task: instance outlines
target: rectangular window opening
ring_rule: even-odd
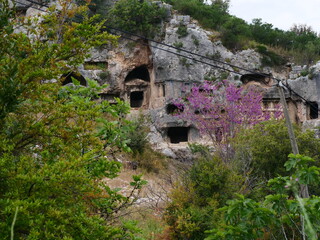
[[[165,97],[166,93],[165,88],[165,84],[162,85],[163,97]]]
[[[310,119],[317,119],[319,116],[318,110],[318,106],[317,102],[309,102],[310,108]]]
[[[183,142],[188,142],[189,128],[187,127],[172,127],[168,128],[168,136],[170,140],[170,143],[177,144]]]
[[[138,108],[142,106],[144,97],[144,92],[142,91],[134,91],[130,93],[130,106],[133,108]]]

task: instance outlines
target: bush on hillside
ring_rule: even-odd
[[[241,172],[246,176],[250,186],[248,187],[254,188],[260,181],[260,183],[276,176],[285,174],[286,172],[284,164],[287,160],[287,156],[292,152],[290,141],[288,134],[287,128],[284,121],[267,121],[258,124],[251,129],[243,129],[234,140],[234,146],[236,154],[234,160],[238,165],[240,173]],[[320,140],[315,137],[314,132],[310,130],[302,131],[301,127],[295,126],[294,130],[297,140],[299,151],[303,154],[311,156],[318,162],[320,158]]]
[[[161,22],[165,19],[166,15],[165,9],[160,7],[155,3],[148,0],[119,0],[109,11],[107,16],[108,24],[112,26],[126,31],[135,33],[140,34],[146,37],[154,37],[158,31],[160,27]]]
[[[205,231],[215,226],[221,215],[216,210],[225,204],[227,200],[233,198],[234,194],[238,193],[243,179],[238,175],[217,157],[213,157],[205,153],[202,158],[196,160],[193,166],[186,173],[182,181],[171,193],[171,202],[167,205],[164,217],[165,220],[169,226],[170,233],[173,239],[188,239],[201,240],[205,238]]]

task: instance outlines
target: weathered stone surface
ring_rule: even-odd
[[[231,59],[231,63],[236,66],[256,71],[260,68],[261,65],[260,60],[261,58],[260,54],[251,49],[247,49],[239,52],[233,55]],[[240,72],[245,73],[244,71],[240,71]]]
[[[320,91],[320,79],[315,78],[320,72],[320,62],[311,67],[290,65],[291,69],[281,71],[268,67],[262,67],[260,54],[251,49],[240,51],[234,53],[225,48],[219,39],[219,33],[204,30],[189,16],[183,16],[171,13],[171,6],[160,2],[156,4],[164,6],[167,10],[168,19],[162,25],[162,31],[157,35],[161,44],[130,36],[134,41],[120,39],[118,47],[112,47],[92,50],[90,58],[86,60],[86,64],[105,63],[105,69],[87,69],[83,66],[79,68],[79,72],[86,78],[94,79],[103,84],[108,83],[108,87],[104,90],[105,100],[117,96],[128,102],[132,101],[132,92],[141,92],[141,108],[133,107],[133,111],[148,110],[151,121],[151,130],[149,134],[150,143],[169,157],[191,159],[190,154],[186,152],[187,143],[175,144],[168,143],[167,129],[171,127],[190,127],[188,141],[206,142],[206,140],[188,123],[179,120],[166,112],[166,105],[171,103],[173,99],[186,96],[194,84],[210,79],[228,79],[239,85],[242,84],[240,76],[249,73],[243,69],[248,69],[252,71],[258,71],[262,69],[263,73],[269,74],[280,79],[288,79],[289,86],[296,92],[307,100],[320,103],[319,99]],[[295,122],[304,122],[310,118],[308,106],[290,91],[286,89],[285,94],[290,106],[291,115]],[[274,103],[279,101],[278,89],[274,85],[276,81],[265,84],[258,81],[244,83],[258,86],[265,91],[264,98]],[[35,15],[40,11],[29,8],[26,15]],[[302,71],[310,70],[308,76],[301,77]],[[112,4],[116,0],[105,0],[105,5]],[[134,79],[127,78],[135,69]],[[234,71],[235,73],[225,74],[226,70]],[[175,48],[184,48],[187,52]],[[315,120],[315,124],[306,126],[318,126]],[[144,78],[146,70],[148,77]]]
[[[173,149],[167,148],[163,148],[165,149],[161,149],[161,153],[168,157],[175,159],[177,158],[176,153],[175,155],[174,151],[171,150]]]
[[[248,68],[254,70],[261,68],[260,55],[254,51],[250,49],[234,53],[225,48],[220,41],[211,41],[212,36],[216,34],[201,28],[188,16],[173,15],[164,28],[163,38],[160,44],[152,42],[148,42],[137,39],[138,43],[125,40],[121,40],[118,47],[111,50],[95,50],[92,55],[87,61],[107,61],[110,77],[106,82],[109,86],[106,92],[120,92],[120,96],[125,100],[130,101],[129,94],[126,89],[125,79],[128,73],[135,68],[143,65],[147,66],[150,76],[149,114],[152,123],[151,130],[149,137],[151,144],[157,149],[162,149],[163,153],[169,157],[178,158],[182,150],[174,146],[180,146],[181,144],[170,144],[166,133],[168,128],[180,126],[185,127],[190,127],[190,123],[186,123],[169,114],[166,113],[166,106],[174,99],[185,96],[190,90],[193,84],[201,82],[206,79],[222,77],[224,72],[214,66],[224,67],[229,70],[238,71],[244,74],[244,71],[235,67]],[[204,141],[195,129],[191,128],[189,132],[189,141]],[[93,78],[99,80],[99,72],[96,70],[87,71],[82,68],[81,72],[84,76]],[[239,84],[241,84],[241,81],[234,79],[240,75],[234,73],[223,76]],[[212,66],[197,62],[193,59],[197,59],[212,64]],[[182,48],[190,52],[180,51],[168,46],[173,46],[177,48]],[[181,35],[180,27],[187,33]],[[223,65],[219,62],[227,62],[231,65]],[[204,58],[194,55],[194,53],[206,57]],[[184,150],[187,144],[182,144],[183,148]],[[213,61],[207,58],[212,58],[218,61]]]
[[[288,80],[288,83],[291,88],[297,93],[304,98],[314,102],[314,101],[318,101],[317,92],[316,81],[312,80],[307,77],[300,77],[294,80]]]
[[[39,14],[44,14],[42,11],[34,8],[32,8],[31,7],[27,9],[26,12],[26,17],[35,16]]]
[[[149,142],[154,148],[168,157],[189,164],[195,157],[191,152],[186,141],[182,141],[178,143],[172,143],[167,129],[180,127],[188,128],[188,143],[196,142],[207,145],[211,142],[199,133],[191,123],[185,122],[167,113],[166,106],[171,103],[173,99],[186,96],[194,84],[210,79],[227,79],[233,81],[238,85],[242,84],[239,74],[249,74],[243,68],[255,71],[261,70],[266,73],[281,79],[288,79],[289,86],[306,100],[320,104],[320,78],[316,78],[320,73],[320,61],[308,69],[306,66],[292,66],[291,70],[281,71],[267,67],[262,68],[260,54],[251,49],[237,52],[232,52],[225,48],[219,39],[219,34],[202,29],[197,23],[188,16],[171,15],[171,5],[162,4],[167,10],[168,21],[162,23],[162,29],[157,38],[162,44],[156,43],[130,36],[134,41],[120,39],[118,47],[113,46],[97,49],[92,49],[90,58],[86,59],[86,64],[93,65],[103,62],[104,68],[99,67],[90,69],[80,66],[78,70],[83,77],[96,80],[101,84],[109,85],[101,94],[102,98],[114,103],[113,98],[118,97],[128,102],[132,101],[132,93],[142,93],[141,107],[132,107],[132,115],[140,113],[144,109],[150,117],[150,131],[148,135]],[[315,129],[315,134],[320,138],[320,120],[316,119],[310,120],[310,106],[286,89],[285,94],[289,106],[290,118],[297,123],[303,123],[303,127]],[[277,87],[270,85],[266,86],[258,82],[250,82],[265,91],[264,100],[273,107],[279,102],[279,95]],[[22,11],[26,10],[26,16],[34,16],[45,12],[31,8],[31,3],[21,0],[28,5],[24,7],[19,5]],[[137,73],[132,80],[127,79],[131,72],[142,67],[148,72],[148,80],[142,73],[140,78]],[[230,73],[226,75],[224,70],[216,67],[221,67],[238,73]],[[104,0],[105,5],[111,4],[117,0]],[[185,49],[190,52],[180,51],[169,46]],[[211,64],[211,66],[195,61],[196,59]],[[301,77],[303,71],[308,71],[308,76]],[[24,29],[18,29],[15,31],[24,31]]]
[[[19,1],[21,0],[17,1],[19,2],[15,2],[16,9],[19,11],[20,10],[25,11],[30,7],[32,6],[32,3],[28,2],[30,1],[24,0]]]

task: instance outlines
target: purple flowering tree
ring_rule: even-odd
[[[179,99],[174,102],[178,109],[177,117],[194,125],[201,133],[210,137],[213,143],[220,144],[227,143],[230,138],[233,138],[240,128],[253,125],[261,121],[269,119],[269,114],[263,111],[262,104],[262,93],[252,86],[246,89],[242,87],[238,87],[231,83],[225,81],[217,84],[214,84],[210,82],[204,82],[203,84],[193,87],[188,95],[184,98]]]

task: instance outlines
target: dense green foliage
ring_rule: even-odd
[[[262,55],[262,59],[261,62],[263,66],[272,66],[272,67],[284,65],[286,63],[286,59],[272,51],[268,50],[268,49],[266,46],[262,45],[257,45],[256,47],[256,51]]]
[[[47,14],[30,19],[17,19],[7,0],[0,0],[0,228],[0,239],[11,239],[138,239],[135,234],[138,230],[133,222],[116,223],[117,212],[133,203],[137,193],[145,183],[140,176],[134,176],[130,186],[131,196],[125,197],[119,193],[119,189],[111,189],[104,180],[116,177],[121,167],[120,163],[112,160],[112,156],[121,151],[128,151],[136,165],[149,171],[160,172],[165,166],[163,157],[152,150],[146,141],[147,125],[141,117],[132,122],[124,119],[130,108],[118,98],[116,106],[98,100],[98,91],[105,87],[87,79],[87,87],[82,87],[75,79],[72,86],[61,87],[61,75],[73,72],[85,60],[89,48],[115,42],[116,38],[102,31],[104,23],[98,22],[98,18],[87,16],[87,6],[71,8],[70,1],[62,2],[58,15],[55,6],[50,7]],[[195,144],[189,146],[193,152],[200,155],[184,173],[181,180],[172,191],[171,200],[166,207],[164,216],[171,239],[273,239],[300,239],[304,229],[309,239],[316,239],[320,228],[319,170],[318,166],[320,142],[311,131],[302,131],[296,126],[296,135],[301,153],[311,156],[315,161],[308,157],[291,155],[288,162],[287,157],[291,150],[286,128],[283,122],[264,122],[250,129],[243,129],[228,146],[228,159],[221,159],[224,155],[210,152],[208,148]],[[168,0],[177,9],[196,18],[206,27],[220,30],[225,44],[234,49],[244,48],[251,39],[263,44],[253,44],[264,56],[266,65],[282,65],[284,60],[264,46],[281,47],[298,54],[305,47],[305,55],[301,55],[303,61],[310,62],[318,56],[318,38],[311,29],[297,26],[287,33],[255,19],[251,25],[228,14],[228,1],[216,0],[210,6],[195,0]],[[121,0],[109,11],[114,26],[148,36],[154,35],[157,28],[151,25],[160,23],[164,16],[164,10],[149,1]],[[304,199],[299,198],[300,187],[307,185],[314,196]],[[177,32],[182,39],[186,33],[186,29],[181,25]],[[24,27],[25,32],[14,31],[14,25]],[[263,185],[270,177],[268,189]],[[278,177],[288,172],[291,177]],[[236,193],[243,194],[234,199]],[[304,219],[304,228],[300,219]]]
[[[165,219],[170,228],[169,227],[172,239],[204,239],[205,235],[205,231],[215,226],[221,215],[216,210],[224,205],[228,199],[232,198],[236,192],[238,192],[242,183],[240,175],[238,175],[218,158],[217,157],[213,157],[202,151],[203,158],[198,159],[192,167],[185,173],[182,182],[173,191],[171,196],[172,200],[167,206],[165,214]]]
[[[320,197],[314,196],[303,199],[299,196],[299,189],[307,184],[315,183],[319,188],[320,172],[320,168],[312,165],[314,159],[300,155],[295,155],[291,154],[288,161],[285,164],[286,170],[292,173],[290,176],[282,176],[269,180],[268,184],[271,194],[264,197],[264,200],[258,202],[240,195],[236,199],[228,201],[226,206],[220,209],[223,214],[222,220],[211,232],[207,240],[239,239],[243,240],[256,239],[305,239],[316,240],[320,231],[319,212]]]
[[[165,156],[160,153],[153,150],[148,140],[149,127],[148,116],[141,114],[138,117],[131,119],[131,129],[126,133],[126,137],[129,141],[128,145],[131,150],[132,168],[139,168],[148,172],[158,173],[161,171],[166,169],[167,165],[167,161]]]
[[[213,1],[213,4],[209,5],[204,4],[203,1],[193,0],[166,0],[166,2],[172,5],[178,11],[183,14],[189,15],[194,18],[198,20],[203,27],[208,28],[217,29],[227,20],[229,16],[227,12],[228,8],[228,1],[221,1],[219,0]]]
[[[236,157],[235,161],[239,163],[239,169],[250,169],[252,175],[257,176],[261,179],[268,179],[287,173],[283,165],[287,160],[287,156],[292,152],[287,128],[284,121],[267,121],[258,124],[251,129],[245,129],[237,136],[234,142],[235,146]],[[313,157],[315,160],[319,160],[320,140],[314,137],[314,132],[310,130],[302,131],[301,127],[295,126],[295,133],[300,153]]]
[[[165,219],[169,227],[172,239],[203,239],[207,236],[204,232],[211,226],[214,230],[209,233],[208,239],[272,239],[272,236],[276,236],[280,239],[286,239],[284,235],[291,239],[295,235],[299,237],[293,239],[302,239],[299,235],[302,228],[299,215],[304,214],[299,206],[299,199],[294,193],[300,192],[295,179],[304,179],[298,184],[308,184],[310,195],[319,196],[318,175],[320,140],[315,138],[313,130],[303,131],[295,125],[295,131],[300,151],[313,157],[316,161],[299,156],[292,156],[288,162],[287,157],[291,151],[291,147],[286,126],[283,121],[267,121],[258,124],[251,128],[240,131],[231,144],[234,156],[231,161],[225,159],[221,160],[216,157],[217,153],[210,152],[208,147],[196,144],[189,145],[192,152],[200,154],[201,158],[196,160],[190,169],[185,173],[182,181],[172,192],[172,200],[166,208]],[[317,219],[318,196],[304,200],[304,205],[310,218]],[[318,231],[318,221],[314,220],[313,228]],[[232,200],[236,193],[243,194]],[[289,171],[290,177],[276,177],[286,175]],[[310,161],[316,166],[310,166]],[[270,188],[266,183],[273,178],[269,182]],[[221,208],[226,203],[225,207]]]
[[[119,194],[117,189],[111,189],[100,179],[116,177],[121,165],[117,162],[107,158],[111,149],[126,147],[123,129],[126,123],[119,122],[129,109],[127,105],[119,101],[117,106],[111,106],[106,103],[94,101],[97,97],[97,92],[102,88],[96,83],[87,79],[87,87],[81,87],[75,80],[73,87],[61,87],[61,80],[48,80],[59,79],[62,74],[70,72],[82,63],[91,47],[116,41],[115,37],[101,31],[102,23],[95,23],[97,19],[86,16],[86,6],[70,8],[70,2],[61,2],[60,14],[56,14],[57,9],[53,5],[42,18],[17,19],[6,0],[1,0],[0,5],[0,117],[1,121],[0,130],[0,239],[9,239],[135,239],[132,232],[137,231],[132,224],[114,225],[112,220],[115,213],[130,204],[132,200]],[[131,184],[132,194],[141,188],[144,183],[139,176],[135,176]],[[72,21],[76,14],[82,14],[82,23],[77,23]],[[95,119],[109,117],[111,124],[100,123]],[[24,26],[25,32],[18,33],[13,30],[16,25]]]
[[[166,16],[166,12],[164,8],[160,8],[157,4],[148,0],[119,0],[112,7],[108,12],[108,16],[107,17],[108,21],[108,25],[118,28],[122,30],[140,34],[147,37],[154,37],[157,32],[158,32],[160,27],[160,23],[164,20]]]
[[[252,23],[248,23],[243,20],[231,15],[228,13],[229,1],[216,0],[209,4],[205,4],[204,1],[192,0],[166,0],[166,2],[172,4],[180,13],[189,15],[197,20],[203,27],[218,31],[222,34],[221,39],[226,47],[233,50],[239,50],[247,48],[254,48],[260,44],[268,46],[268,51],[267,58],[274,57],[276,60],[266,61],[263,64],[274,65],[279,65],[283,64],[284,60],[279,61],[278,59],[284,52],[286,57],[293,57],[296,62],[304,64],[309,64],[319,59],[320,51],[320,39],[317,34],[310,27],[303,25],[294,25],[291,30],[286,31],[274,28],[272,24],[263,23],[261,19],[253,19]],[[281,49],[280,53],[276,53],[279,49]],[[266,52],[261,52],[264,56]]]

